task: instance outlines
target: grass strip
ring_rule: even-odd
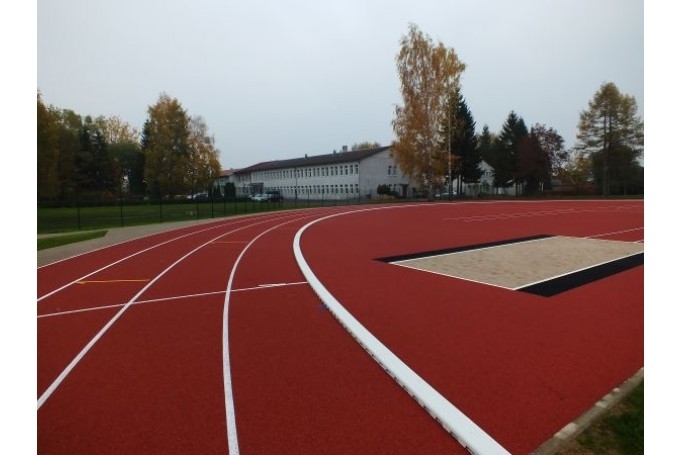
[[[107,230],[101,230],[97,231],[91,231],[80,233],[60,235],[51,236],[37,239],[37,249],[38,251],[83,241],[102,237],[106,235]]]
[[[560,455],[577,455],[604,454],[627,455],[639,455],[644,453],[644,382],[640,382],[623,400],[594,422],[581,435],[557,453]]]

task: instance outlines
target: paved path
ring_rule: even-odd
[[[37,251],[37,266],[40,267],[58,261],[94,250],[144,236],[197,224],[213,222],[220,220],[212,217],[211,219],[195,220],[154,224],[119,228],[112,228],[108,229],[106,235],[102,237],[85,241],[69,244],[58,247]],[[68,235],[66,234],[39,234],[37,238],[42,238],[51,236]]]

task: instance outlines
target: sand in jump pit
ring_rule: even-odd
[[[528,241],[409,260],[394,262],[394,264],[425,271],[436,273],[511,289],[515,289],[539,282],[643,252],[645,245],[638,243],[555,236]]]

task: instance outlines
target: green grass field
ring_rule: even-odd
[[[91,231],[72,234],[57,235],[37,239],[37,250],[39,251],[64,245],[102,237],[106,235],[107,231],[105,230],[101,230],[97,231]]]

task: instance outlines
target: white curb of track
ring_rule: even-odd
[[[303,274],[317,295],[340,323],[389,375],[417,401],[421,406],[465,447],[474,454],[508,454],[510,453],[458,409],[393,353],[344,308],[342,304],[330,293],[313,272],[307,263],[301,251],[300,240],[305,230],[316,223],[338,216],[365,211],[385,209],[382,207],[334,214],[317,219],[303,226],[296,234],[293,247],[296,260]]]

